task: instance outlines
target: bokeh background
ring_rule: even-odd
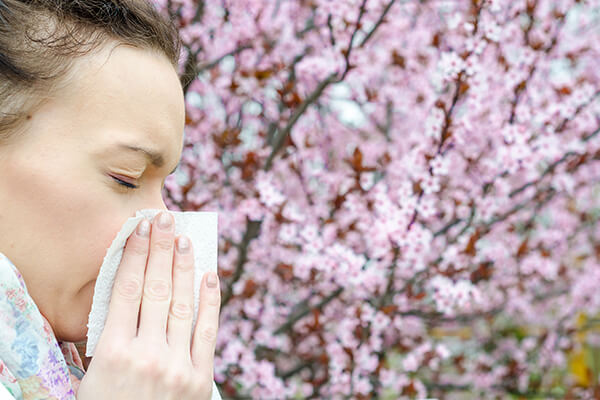
[[[169,209],[219,212],[219,271],[222,289],[222,306],[214,376],[224,398],[267,399],[472,399],[600,398],[600,1],[563,0],[160,0],[153,3],[178,25],[184,45],[179,66],[188,109],[182,165],[167,180],[164,195]]]

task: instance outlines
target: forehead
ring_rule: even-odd
[[[182,144],[185,119],[185,105],[182,88],[175,70],[166,57],[160,53],[122,45],[105,47],[95,54],[81,58],[73,69],[73,75],[63,93],[63,100],[71,111],[72,123],[80,126],[79,135],[87,140],[90,146],[104,146],[122,141],[138,143],[158,149],[166,155],[167,162],[171,162],[171,158],[179,155]]]

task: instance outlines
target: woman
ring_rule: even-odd
[[[180,44],[176,29],[143,0],[42,0],[32,1],[0,0],[0,381],[17,399],[209,399],[216,388],[213,383],[213,361],[221,295],[216,274],[207,274],[203,277],[198,320],[192,339],[193,281],[193,251],[185,237],[174,238],[173,219],[169,214],[140,223],[138,230],[129,237],[113,290],[108,318],[93,359],[86,370],[73,343],[84,341],[95,281],[106,251],[122,224],[140,208],[165,208],[161,193],[166,176],[173,171],[181,157],[185,119],[185,102],[177,71]]]

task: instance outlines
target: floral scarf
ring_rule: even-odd
[[[57,341],[47,320],[40,312],[27,290],[24,280],[15,266],[4,254],[0,253],[0,382],[16,400],[44,399],[55,400],[75,400],[80,381],[85,373],[83,364],[74,343]]]

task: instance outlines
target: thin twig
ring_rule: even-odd
[[[250,242],[259,235],[261,225],[261,221],[248,221],[247,228],[242,240],[238,246],[238,250],[239,254],[233,276],[226,290],[224,290],[224,294],[222,298],[221,307],[224,307],[232,297],[234,284],[240,279],[243,271],[243,267],[247,260],[247,253]]]

